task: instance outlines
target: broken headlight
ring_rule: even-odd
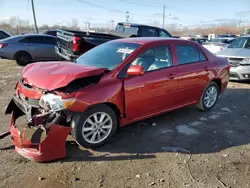
[[[72,105],[75,101],[76,100],[72,98],[68,99],[62,99],[62,97],[54,94],[44,94],[39,101],[39,105],[46,110],[55,111],[60,111],[67,108]]]

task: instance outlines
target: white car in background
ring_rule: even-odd
[[[217,38],[213,39],[208,42],[203,43],[202,47],[203,46],[204,47],[214,54],[216,54],[220,51],[226,48],[233,42],[235,38],[227,37],[225,38]]]

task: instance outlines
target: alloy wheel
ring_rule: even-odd
[[[98,112],[89,116],[84,123],[82,129],[82,135],[83,137],[88,143],[95,144],[99,143],[106,139],[109,135],[112,129],[113,124],[112,119],[109,114],[108,114],[104,112]]]
[[[214,86],[212,86],[208,88],[205,94],[204,99],[204,103],[207,108],[211,108],[215,103],[217,99],[218,95],[218,92],[216,87]]]

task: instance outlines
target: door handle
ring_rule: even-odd
[[[175,73],[171,73],[167,76],[171,79],[174,79],[176,74]]]

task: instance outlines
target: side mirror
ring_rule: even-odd
[[[143,76],[145,72],[143,67],[142,66],[134,65],[135,66],[131,66],[128,70],[127,72],[128,76]]]

